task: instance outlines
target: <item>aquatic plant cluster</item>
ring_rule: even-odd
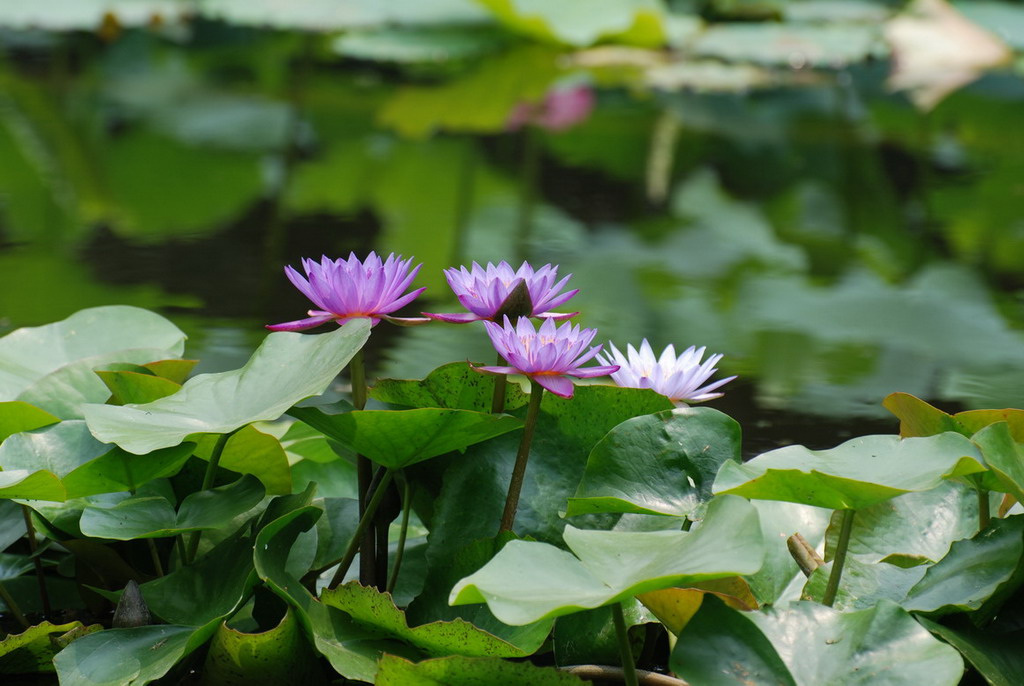
[[[241,683],[512,684],[570,684],[591,681],[673,684],[958,684],[968,664],[992,684],[1019,682],[1024,538],[1024,409],[976,410],[950,415],[908,394],[893,393],[883,403],[900,421],[900,435],[863,436],[822,451],[795,445],[740,460],[741,427],[721,411],[688,405],[718,398],[729,378],[712,380],[721,356],[696,347],[656,353],[648,341],[603,350],[596,333],[557,311],[576,294],[554,266],[473,265],[446,270],[447,281],[466,312],[397,316],[422,293],[411,258],[369,256],[301,261],[305,275],[288,266],[286,276],[314,305],[305,319],[275,325],[246,365],[233,371],[192,376],[181,330],[154,312],[123,306],[87,309],[52,325],[18,330],[0,339],[0,599],[3,603],[0,674],[55,673],[61,684]],[[375,326],[478,323],[494,345],[497,362],[454,361],[413,380],[368,378],[362,352]],[[347,368],[351,387],[339,389],[334,380]],[[296,333],[332,322],[339,325],[323,333]]]

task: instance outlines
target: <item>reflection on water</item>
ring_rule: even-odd
[[[721,371],[742,376],[714,406],[737,415],[756,442],[803,441],[816,428],[822,445],[835,445],[847,435],[894,428],[878,403],[896,389],[963,407],[1020,405],[1024,378],[1024,136],[1018,131],[1024,80],[1007,72],[991,73],[923,114],[906,98],[885,93],[886,64],[868,63],[826,78],[759,86],[757,71],[738,94],[726,86],[699,95],[681,88],[696,78],[712,84],[740,77],[719,71],[658,73],[664,88],[643,87],[634,68],[590,66],[546,46],[514,46],[466,60],[412,65],[332,54],[329,42],[285,31],[245,29],[197,19],[186,36],[128,29],[109,42],[85,33],[4,32],[6,56],[0,67],[0,330],[53,321],[83,307],[121,302],[161,310],[191,335],[191,350],[206,371],[239,366],[263,334],[262,323],[293,319],[307,306],[283,276],[282,267],[304,256],[396,251],[423,260],[421,308],[441,311],[453,301],[440,270],[454,264],[501,259],[559,263],[582,291],[572,302],[582,321],[621,346],[647,337],[655,347],[701,345],[726,354]],[[411,330],[375,329],[369,361],[381,375],[417,377],[451,359],[491,360],[490,346],[480,328],[433,325]],[[462,35],[452,49],[483,50]],[[368,49],[356,40],[345,50]]]

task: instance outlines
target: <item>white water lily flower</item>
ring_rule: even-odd
[[[627,345],[627,354],[623,355],[613,344],[609,342],[610,353],[607,358],[600,353],[596,358],[604,365],[619,365],[619,370],[610,375],[620,387],[649,388],[667,397],[678,405],[701,402],[720,397],[724,394],[712,392],[737,377],[733,376],[704,385],[717,370],[715,366],[722,358],[723,354],[714,354],[702,363],[706,347],[690,347],[677,357],[673,345],[668,345],[660,356],[656,357],[648,341],[644,338],[638,352],[632,345]]]

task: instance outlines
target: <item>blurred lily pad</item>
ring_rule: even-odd
[[[665,18],[666,12],[661,0],[562,0],[553,3],[542,0],[478,0],[481,4],[488,8],[503,25],[516,32],[537,39],[579,47],[585,47],[601,41],[614,42],[645,47],[660,47],[666,40]]]

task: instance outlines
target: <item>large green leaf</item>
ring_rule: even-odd
[[[19,329],[0,339],[0,399],[25,401],[63,419],[81,417],[81,404],[106,401],[110,391],[92,371],[115,362],[145,363],[174,356],[180,356],[183,350],[185,336],[177,327],[158,315],[138,308],[123,306],[111,306],[83,310],[62,321],[44,326]]]
[[[579,47],[586,47],[599,41],[614,42],[647,47],[659,47],[665,42],[665,10],[661,0],[563,0],[553,3],[542,0],[477,0],[492,11],[501,22],[515,32],[534,38]]]
[[[83,534],[93,537],[120,540],[174,536],[183,532],[220,528],[261,501],[265,494],[262,484],[254,477],[247,475],[230,484],[209,490],[194,492],[185,498],[176,513],[171,502],[164,497],[143,495],[126,498],[111,507],[103,507],[91,504],[85,507],[79,525]]]
[[[244,601],[256,580],[252,558],[253,542],[251,537],[235,535],[220,544],[192,564],[178,568],[165,576],[143,584],[140,588],[150,610],[154,615],[171,624],[203,626],[229,615]]]
[[[322,393],[366,341],[369,334],[369,321],[358,318],[349,322],[334,332],[314,336],[283,332],[269,334],[246,365],[240,369],[223,373],[199,375],[187,381],[178,393],[149,404],[117,406],[92,405],[82,408],[90,429],[101,441],[117,444],[130,452],[140,454],[179,443],[192,433],[227,433],[255,421],[277,419],[294,404],[305,398]]]
[[[424,408],[405,410],[374,410],[354,411],[330,415],[317,408],[294,408],[290,413],[356,453],[363,455],[385,467],[400,468],[456,450],[464,452],[467,447],[521,427],[521,420],[508,416],[454,409]]]
[[[381,660],[378,674],[375,684],[379,686],[477,686],[483,684],[490,686],[520,686],[525,683],[534,686],[577,686],[587,683],[578,677],[555,669],[536,666],[528,662],[513,662],[496,658],[475,658],[455,656],[427,660],[417,663],[392,655],[385,655]]]
[[[1024,630],[1003,634],[983,630],[966,623],[957,628],[942,625],[922,617],[917,620],[935,634],[960,651],[991,686],[1017,686],[1024,682],[1024,656],[1020,648],[1024,639]]]
[[[0,472],[0,498],[52,501],[63,501],[66,496],[66,490],[57,477],[48,471],[12,470]]]
[[[855,438],[831,450],[813,451],[801,446],[790,446],[765,453],[744,464],[724,463],[715,483],[715,493],[732,493],[751,498],[788,501],[835,509],[860,509],[908,492],[928,490],[939,485],[943,479],[981,472],[985,469],[979,451],[966,437],[950,432],[931,437],[902,439],[884,435]]]
[[[955,612],[979,610],[990,599],[996,602],[1013,592],[1024,580],[1024,515],[1017,515],[1006,519],[997,519],[987,528],[972,538],[955,542],[945,557],[929,568],[922,579],[909,592],[903,606],[910,610],[941,615]]]
[[[74,639],[101,629],[100,625],[85,626],[79,621],[56,625],[46,622],[33,626],[18,634],[10,634],[0,641],[0,674],[24,674],[54,671],[53,659],[56,654]]]
[[[0,402],[0,443],[13,434],[40,428],[58,422],[58,418],[43,410],[21,401]]]
[[[1016,440],[1007,422],[999,422],[989,425],[975,434],[971,440],[980,448],[987,465],[999,483],[999,491],[1010,493],[1019,502],[1024,502],[1024,444]]]
[[[712,483],[722,463],[728,460],[739,462],[740,456],[740,426],[728,416],[711,408],[681,408],[627,420],[612,430],[591,451],[583,477],[574,497],[569,499],[566,516],[597,512],[626,512],[683,516],[690,514],[699,503],[710,498]]]
[[[47,478],[51,475],[59,479],[65,492],[61,496],[54,490],[52,500],[62,500],[97,494],[128,490],[133,491],[150,480],[174,474],[188,459],[192,451],[192,443],[156,451],[144,456],[132,455],[116,447],[101,443],[90,434],[85,422],[81,420],[67,420],[58,424],[13,435],[0,446],[0,467],[6,472],[27,471],[37,478]]]
[[[517,533],[553,543],[560,542],[565,520],[558,515],[583,473],[587,457],[595,444],[609,431],[622,422],[637,416],[672,409],[669,399],[648,389],[621,388],[605,385],[577,386],[573,399],[563,399],[548,393],[544,394],[517,514],[515,529]],[[509,434],[472,447],[465,454],[446,459],[431,521],[428,556],[430,564],[447,564],[447,560],[470,541],[493,536],[497,530],[519,442],[519,434]],[[610,527],[613,519],[605,514],[599,526]]]
[[[242,474],[252,474],[261,480],[270,495],[280,495],[290,493],[292,489],[291,472],[287,455],[279,440],[272,435],[263,432],[252,426],[246,426],[231,435],[224,446],[218,466]],[[195,453],[200,458],[209,460],[217,440],[216,436],[208,434],[198,438]]]
[[[971,536],[978,531],[978,502],[975,490],[954,482],[946,482],[930,490],[905,494],[859,510],[854,518],[848,552],[870,562],[885,560],[905,566],[909,564],[935,562],[945,556],[953,542]],[[836,516],[828,528],[825,560],[831,560],[838,540],[840,525]]]
[[[380,633],[360,626],[339,610],[328,607],[312,596],[289,565],[289,557],[299,535],[313,527],[323,511],[318,508],[308,506],[293,510],[266,524],[257,536],[254,559],[258,574],[274,592],[298,612],[297,617],[318,651],[327,658],[336,671],[347,678],[364,681],[373,681],[377,668],[377,660],[383,652],[412,656],[418,655],[397,642],[380,638]]]
[[[122,405],[127,404],[139,404],[148,403],[176,393],[180,389],[181,384],[152,374],[128,370],[99,370],[95,372],[111,392],[110,404]]]
[[[452,590],[450,602],[454,604],[485,602],[500,620],[516,625],[621,601],[639,593],[717,578],[754,573],[761,567],[764,556],[764,545],[756,511],[747,501],[732,496],[711,500],[701,526],[693,531],[589,531],[567,526],[564,533],[565,542],[575,555],[545,543],[512,540],[482,569],[459,582]]]
[[[800,602],[786,608],[748,613],[733,610],[710,598],[683,631],[672,653],[670,664],[672,670],[688,682],[705,686],[733,686],[738,683],[762,686],[840,686],[915,686],[926,683],[932,686],[956,686],[963,672],[963,662],[956,650],[934,638],[898,605],[884,600],[872,609],[843,613],[816,603]]]
[[[198,642],[192,639],[197,630],[191,626],[161,625],[126,629],[117,629],[95,632],[75,641],[55,656],[54,663],[62,686],[143,686],[163,676],[178,662],[198,646]]]
[[[465,362],[455,362],[440,366],[432,371],[422,380],[380,379],[371,390],[371,396],[380,401],[396,405],[419,408],[433,407],[437,408],[471,410],[482,412],[490,411],[495,378],[473,371]],[[510,412],[526,405],[530,397],[516,385],[512,383],[507,387],[505,409]]]
[[[512,533],[505,533],[500,536],[480,539],[458,549],[451,555],[428,568],[423,589],[407,610],[408,619],[415,624],[425,624],[442,620],[464,620],[485,631],[515,646],[525,654],[532,654],[543,644],[550,634],[554,620],[548,619],[521,626],[511,626],[497,619],[485,604],[453,607],[448,602],[450,591],[461,579],[475,572],[487,564],[508,541],[516,539]]]
[[[286,683],[303,684],[321,682],[319,664],[296,616],[296,611],[289,607],[284,616],[276,626],[266,631],[252,633],[242,632],[221,623],[211,641],[203,668],[203,676],[205,683],[227,686],[275,686]]]
[[[450,621],[438,621],[410,628],[404,613],[396,607],[391,597],[372,588],[363,587],[356,582],[351,582],[338,588],[324,591],[320,598],[324,604],[344,611],[359,624],[375,629],[410,643],[431,656],[460,655],[471,657],[524,657],[529,653],[461,619]]]
[[[763,604],[779,604],[784,601],[798,599],[805,578],[790,553],[787,544],[787,538],[799,532],[812,547],[817,547],[824,538],[829,519],[830,511],[815,507],[779,501],[766,501],[758,500],[752,502],[758,513],[766,550],[765,561],[761,569],[747,580],[754,595]]]
[[[914,437],[929,436],[948,431],[954,431],[969,437],[991,424],[1006,422],[1015,441],[1024,442],[1024,409],[993,409],[969,410],[951,415],[908,393],[896,392],[886,397],[882,404],[900,420],[900,436],[905,437]]]
[[[62,321],[38,327],[22,328],[0,338],[0,399],[14,400],[42,378],[77,361],[132,349],[149,349],[164,350],[180,357],[184,347],[185,336],[178,328],[159,315],[139,308],[123,306],[109,306],[82,310]]]

